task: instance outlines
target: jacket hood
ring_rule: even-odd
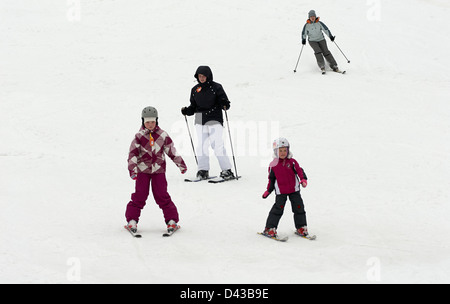
[[[209,66],[199,66],[196,71],[194,76],[199,82],[198,78],[198,74],[201,74],[206,76],[207,78],[207,82],[209,81],[213,81],[213,75],[211,70]]]

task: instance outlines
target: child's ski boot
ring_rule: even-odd
[[[137,222],[134,220],[130,220],[132,221],[129,221],[127,226],[130,231],[134,233],[138,232],[137,231]]]
[[[162,235],[165,237],[166,237],[170,236],[177,231],[180,227],[174,220],[170,220],[167,224],[167,232]]]
[[[308,231],[307,226],[300,227],[302,228],[297,229],[295,233],[299,236],[303,238],[311,240],[315,240],[316,238],[316,236],[314,235],[309,235]]]

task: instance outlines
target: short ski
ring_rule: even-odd
[[[307,239],[313,241],[311,240],[316,240],[316,235],[309,235],[305,236],[300,234],[296,231],[295,230],[295,234],[302,238]]]
[[[342,74],[345,74],[346,72],[347,71],[336,70],[338,71],[334,71],[334,72]]]
[[[346,72],[347,71],[336,70],[338,71],[331,70],[336,73],[345,74]],[[321,70],[321,74],[324,75],[326,74],[326,71],[325,70]]]
[[[133,237],[137,238],[141,238],[142,236],[142,235],[136,232],[131,231],[131,230],[126,224],[124,227]]]
[[[178,230],[181,228],[178,224],[176,228],[171,228],[166,230],[168,231],[161,236],[165,237],[168,237],[172,235]]]
[[[236,177],[234,177],[229,179],[225,179],[221,177],[217,177],[209,180],[208,182],[211,183],[220,183],[229,181],[236,180],[242,177],[240,176]]]
[[[211,176],[213,177],[209,177],[205,179],[196,177],[194,178],[187,178],[183,181],[188,182],[198,182],[206,180],[209,180],[217,178],[217,176]]]
[[[272,239],[276,241],[282,242],[286,242],[288,240],[288,236],[282,237],[278,237],[280,236],[274,237],[269,235],[261,232],[257,232],[257,234],[261,235],[268,238]]]

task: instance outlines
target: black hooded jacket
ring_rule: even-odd
[[[195,123],[204,125],[211,121],[216,121],[223,124],[223,117],[222,110],[225,106],[227,110],[230,108],[230,103],[222,85],[213,81],[213,75],[211,69],[207,66],[199,66],[194,76],[199,83],[191,89],[190,102],[190,106],[182,110],[182,114],[190,116],[194,115],[196,113]],[[198,79],[198,74],[201,74],[207,77],[206,83],[201,83]]]

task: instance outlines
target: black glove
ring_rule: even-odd
[[[222,99],[221,101],[220,99],[220,104],[222,108],[223,109],[229,110],[228,109],[230,108],[230,101],[228,100]]]
[[[187,108],[185,107],[184,106],[181,110],[182,115],[185,115],[186,117],[187,113]]]
[[[331,36],[330,39],[333,43],[334,41],[336,36]]]
[[[306,39],[302,39],[302,44],[305,45],[306,43]]]

